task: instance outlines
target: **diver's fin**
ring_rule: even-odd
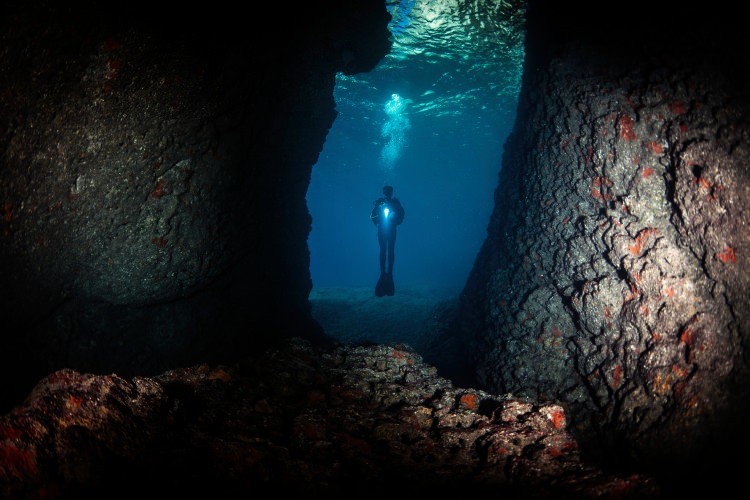
[[[395,292],[395,289],[392,275],[393,274],[389,273],[386,275],[385,282],[385,294],[389,296],[393,296]]]
[[[381,274],[375,288],[375,294],[377,297],[381,297],[385,295],[387,290],[386,274]]]

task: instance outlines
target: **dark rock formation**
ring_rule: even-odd
[[[292,493],[320,498],[332,495],[362,498],[400,497],[407,494],[490,494],[504,498],[656,498],[660,490],[654,478],[636,474],[609,474],[580,460],[576,442],[565,429],[565,411],[555,403],[540,404],[515,398],[494,396],[479,390],[455,388],[409,348],[401,345],[319,347],[294,339],[258,358],[233,365],[202,365],[170,371],[153,378],[88,375],[69,370],[56,371],[40,382],[23,405],[0,419],[0,494],[5,498],[132,498],[140,495],[235,498],[256,494]]]
[[[488,235],[460,301],[460,338],[485,390],[564,402],[571,418],[571,429],[581,437],[584,446],[603,455],[688,479],[699,469],[707,478],[713,473],[733,474],[734,452],[741,457],[747,410],[747,354],[744,348],[750,338],[750,272],[745,264],[750,252],[750,131],[748,127],[747,58],[739,55],[749,40],[739,12],[702,5],[632,2],[612,8],[596,2],[532,2],[528,12],[527,56],[516,129],[508,141]]]
[[[64,366],[100,373],[154,374],[175,366],[244,355],[273,338],[291,335],[321,336],[306,300],[311,287],[307,241],[311,223],[305,200],[310,172],[336,114],[333,92],[337,70],[348,74],[370,70],[389,50],[388,14],[381,0],[266,5],[259,11],[222,0],[199,8],[180,2],[4,2],[0,14],[0,211],[0,362],[2,378],[12,377],[15,384],[3,384],[2,402],[25,395],[39,377]]]
[[[457,308],[446,309],[444,317],[458,318],[458,329],[436,343],[435,360],[465,353],[454,371],[470,368],[484,390],[455,389],[409,351],[388,346],[317,350],[303,343],[268,351],[272,339],[323,336],[310,314],[307,239],[311,221],[304,201],[310,173],[334,117],[334,74],[367,71],[388,51],[387,13],[381,0],[271,4],[249,14],[223,1],[195,11],[187,4],[71,2],[3,2],[0,17],[0,401],[8,408],[50,372],[26,402],[0,420],[0,477],[4,494],[22,497],[141,491],[152,480],[163,493],[236,492],[262,484],[330,494],[358,484],[378,495],[392,488],[466,487],[539,496],[654,495],[653,481],[643,476],[608,475],[580,460],[574,435],[589,453],[684,479],[697,475],[709,485],[727,480],[746,423],[750,275],[744,263],[750,251],[747,62],[740,51],[749,44],[739,11],[675,3],[532,2],[529,9],[526,64],[516,130],[508,141],[489,233]]]

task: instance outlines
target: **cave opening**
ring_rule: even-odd
[[[357,342],[405,342],[418,350],[428,342],[435,308],[448,308],[461,291],[484,239],[498,181],[503,145],[514,124],[524,56],[524,1],[495,1],[466,5],[455,1],[435,2],[404,0],[385,4],[392,17],[389,26],[393,43],[391,51],[372,71],[349,76],[338,72],[334,93],[337,115],[312,173],[306,199],[313,223],[308,242],[313,287],[310,296],[314,318],[337,340]],[[407,214],[398,231],[393,272],[394,296],[377,297],[374,289],[380,275],[377,230],[370,220],[370,212],[384,185],[392,185]]]

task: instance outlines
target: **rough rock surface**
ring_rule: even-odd
[[[566,419],[563,407],[454,387],[406,345],[313,347],[308,341],[292,339],[256,358],[233,365],[201,365],[167,372],[153,378],[92,375],[69,370],[56,371],[39,383],[22,405],[0,418],[0,494],[5,498],[77,498],[93,495],[109,498],[144,494],[244,496],[263,492],[376,497],[421,493],[464,494],[490,493],[507,498],[657,498],[658,482],[644,474],[605,473],[581,460],[575,439],[565,429]]]
[[[750,249],[750,128],[748,123],[747,60],[734,58],[739,46],[747,46],[747,30],[732,21],[741,14],[720,9],[635,2],[613,17],[593,3],[560,4],[533,2],[529,10],[528,51],[516,128],[507,143],[489,233],[460,302],[461,343],[475,364],[481,388],[563,402],[584,444],[606,456],[633,461],[689,478],[700,464],[714,471],[742,456],[747,412],[747,343],[750,338],[750,272],[746,264]]]
[[[154,478],[163,493],[223,490],[232,493],[261,484],[345,490],[356,477],[375,493],[398,487],[444,486],[443,473],[456,485],[565,496],[654,492],[644,476],[610,476],[584,465],[560,418],[587,448],[692,479],[732,462],[725,445],[744,452],[747,398],[748,286],[748,143],[746,61],[737,51],[748,46],[740,12],[674,2],[627,2],[614,14],[601,2],[531,2],[525,74],[516,130],[508,143],[488,235],[456,312],[459,336],[440,340],[477,375],[485,391],[454,389],[406,350],[385,346],[317,353],[301,346],[236,366],[201,365],[147,378],[170,368],[260,352],[263,337],[311,334],[307,240],[311,222],[304,202],[309,175],[334,116],[334,72],[359,72],[373,67],[389,48],[383,1],[265,4],[264,15],[239,14],[221,2],[194,12],[183,5],[157,13],[154,3],[55,2],[18,0],[0,3],[0,398],[4,402],[25,394],[42,375],[50,374],[21,407],[4,416],[0,428],[0,460],[4,494],[37,497],[115,489],[132,496]]]
[[[210,7],[193,9],[180,2],[128,2],[108,5],[89,0],[62,1],[4,1],[0,6],[0,303],[0,373],[12,373],[20,392],[7,396],[21,397],[42,376],[63,366],[101,373],[154,374],[169,368],[246,353],[270,334],[317,333],[307,299],[311,286],[307,240],[312,222],[305,201],[310,172],[336,114],[333,93],[337,71],[349,74],[369,70],[389,51],[388,13],[381,1],[338,1],[300,5],[266,4],[255,15],[233,2],[212,2]],[[264,30],[254,23],[271,23]]]

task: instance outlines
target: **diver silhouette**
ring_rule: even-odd
[[[393,186],[385,185],[382,191],[384,196],[375,200],[371,215],[371,219],[378,229],[377,235],[380,251],[379,257],[380,269],[380,277],[375,289],[375,295],[379,297],[386,295],[392,296],[395,292],[392,274],[395,257],[395,245],[397,233],[397,226],[403,222],[405,212],[399,200],[393,196]]]

